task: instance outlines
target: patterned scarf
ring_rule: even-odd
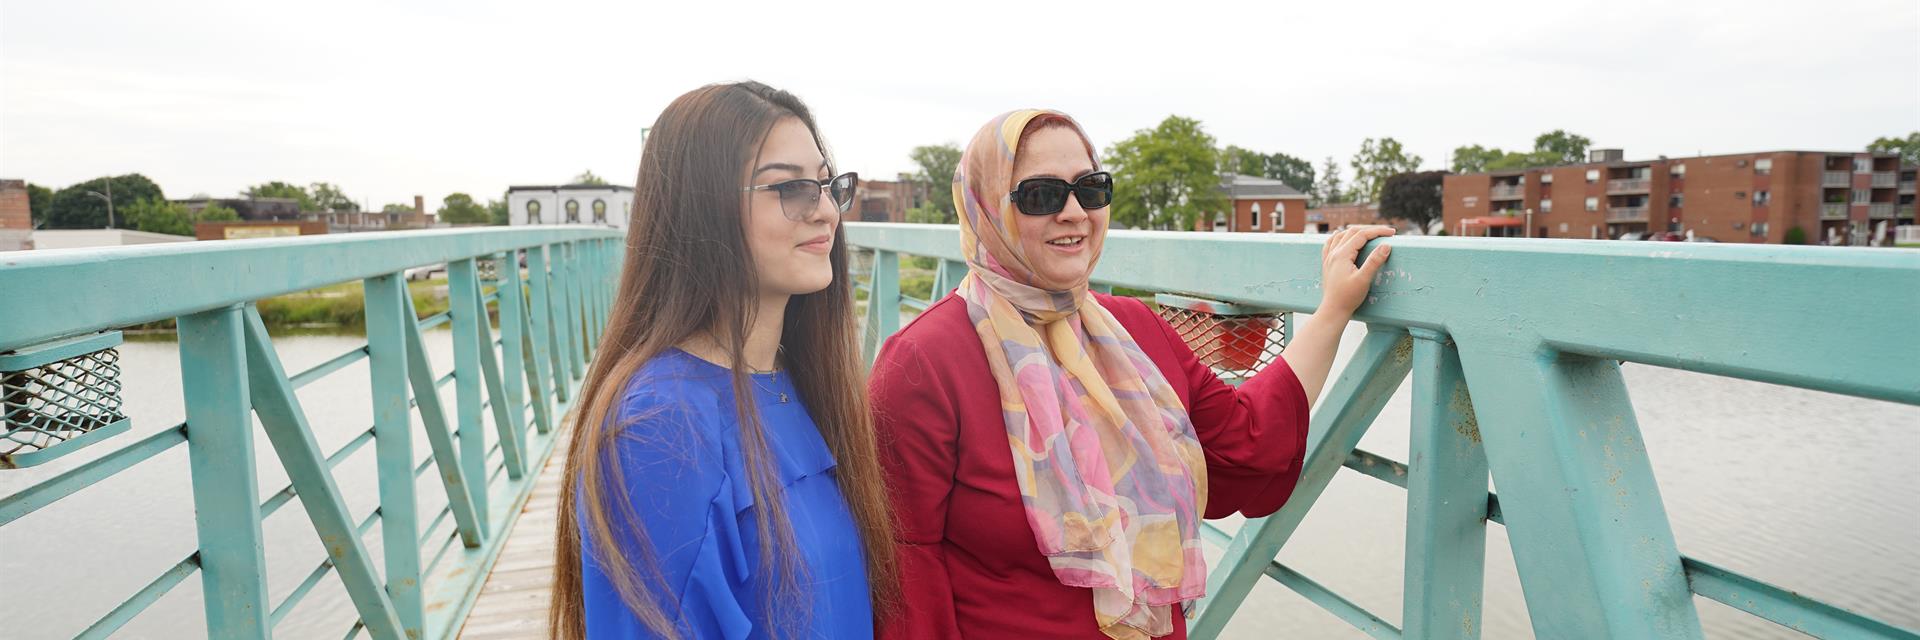
[[[1023,506],[1038,547],[1062,584],[1092,589],[1096,623],[1110,638],[1130,640],[1168,635],[1174,630],[1171,605],[1203,597],[1207,571],[1197,530],[1207,495],[1204,455],[1180,397],[1119,322],[1090,295],[1085,280],[1067,290],[1040,289],[1018,239],[1017,210],[1010,201],[1015,151],[1026,128],[1048,120],[1064,120],[1085,142],[1086,136],[1067,115],[1050,111],[1026,110],[1004,114],[981,128],[964,154],[954,180],[964,255],[971,270],[959,287],[997,383]],[[1093,235],[1105,234],[1105,225],[1095,225]]]

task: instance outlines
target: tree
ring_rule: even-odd
[[[1224,211],[1231,205],[1220,186],[1219,153],[1213,137],[1205,133],[1199,121],[1175,115],[1168,117],[1155,128],[1136,131],[1134,135],[1113,145],[1105,152],[1104,163],[1116,176],[1112,220],[1121,226],[1192,230],[1197,219]]]
[[[1536,136],[1532,152],[1509,152],[1494,148],[1484,148],[1478,145],[1459,146],[1454,150],[1450,168],[1454,173],[1475,173],[1585,163],[1587,150],[1591,142],[1588,138],[1559,129]]]
[[[141,231],[181,236],[195,236],[195,224],[202,221],[236,221],[240,218],[235,210],[210,201],[200,212],[193,211],[184,204],[154,199],[142,199],[125,211],[137,230]]]
[[[1278,152],[1268,155],[1266,177],[1280,180],[1301,193],[1311,192],[1315,183],[1315,170],[1309,161]]]
[[[585,185],[606,185],[610,184],[606,180],[594,174],[590,169],[573,178],[570,184]]]
[[[1576,164],[1586,161],[1588,146],[1592,143],[1588,138],[1557,129],[1551,132],[1542,134],[1535,138],[1534,145],[1535,160],[1540,160],[1542,164],[1559,165]]]
[[[1222,151],[1222,172],[1263,177],[1280,180],[1296,190],[1306,194],[1314,189],[1315,173],[1311,162],[1282,153],[1262,154],[1258,152],[1230,145]]]
[[[917,146],[910,151],[909,157],[919,168],[912,179],[926,186],[928,192],[930,213],[923,212],[917,221],[910,210],[908,218],[910,222],[953,223],[957,221],[957,211],[953,198],[952,181],[963,152],[957,145],[949,143],[934,145]]]
[[[1378,200],[1380,192],[1386,178],[1391,175],[1418,170],[1421,160],[1420,156],[1407,154],[1399,142],[1391,138],[1383,138],[1377,141],[1368,137],[1350,163],[1355,173],[1352,194],[1357,202],[1373,202]]]
[[[930,202],[920,206],[909,208],[906,212],[906,221],[910,223],[932,224],[953,223],[956,219],[952,213],[941,211]]]
[[[489,200],[486,206],[488,210],[490,218],[490,224],[497,226],[505,226],[510,224],[510,214],[507,201],[503,195],[503,199],[493,200]]]
[[[492,220],[492,214],[486,206],[475,203],[470,195],[463,193],[453,193],[443,198],[443,205],[436,213],[438,221],[455,224],[489,224]]]
[[[159,186],[143,175],[135,173],[119,176],[98,178],[69,186],[54,193],[50,200],[44,226],[51,229],[98,229],[108,227],[108,209],[105,200],[88,193],[111,194],[114,207],[114,228],[135,228],[123,211],[144,199],[165,200],[164,195]]]
[[[410,214],[415,212],[414,206],[407,204],[392,203],[383,206],[381,213],[386,214]]]
[[[1782,243],[1789,245],[1804,245],[1807,241],[1807,233],[1804,228],[1797,226],[1793,226],[1784,232]]]
[[[1429,171],[1395,174],[1384,181],[1380,202],[1380,215],[1387,219],[1408,221],[1423,231],[1442,216],[1442,184],[1446,171]]]
[[[216,202],[209,202],[198,214],[197,221],[204,222],[242,221],[241,216],[233,209]]]
[[[1453,151],[1450,166],[1452,172],[1461,174],[1480,173],[1487,171],[1492,163],[1500,160],[1509,154],[1497,148],[1484,148],[1478,145],[1459,146]]]
[[[29,198],[30,220],[30,227],[39,228],[47,218],[50,210],[54,192],[49,188],[28,182],[27,187]]]
[[[311,200],[317,211],[344,213],[360,211],[360,205],[349,199],[340,188],[329,183],[321,182],[311,184]]]
[[[306,189],[286,182],[274,181],[267,183],[250,187],[245,192],[247,196],[254,198],[286,198],[296,200],[300,211],[305,212],[321,211]]]
[[[1890,153],[1900,155],[1902,165],[1920,165],[1920,130],[1909,134],[1905,138],[1893,137],[1885,137],[1877,139],[1867,147],[1868,151],[1876,153]]]
[[[1328,156],[1324,162],[1319,180],[1313,191],[1313,206],[1320,206],[1341,203],[1346,195],[1344,191],[1340,173],[1340,168],[1332,156]]]

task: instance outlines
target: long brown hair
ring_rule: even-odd
[[[584,381],[569,446],[556,531],[556,566],[549,617],[549,636],[571,640],[585,637],[580,525],[597,541],[595,560],[638,620],[659,636],[676,637],[677,598],[662,578],[632,505],[616,488],[623,486],[615,445],[631,430],[608,422],[630,378],[648,360],[696,335],[710,335],[730,357],[742,452],[758,515],[759,571],[772,585],[762,611],[781,619],[757,621],[784,635],[797,632],[806,608],[796,565],[799,557],[771,451],[754,405],[742,352],[757,306],[758,283],[744,235],[743,176],[777,121],[796,117],[812,132],[823,156],[828,155],[806,106],[792,95],[755,82],[709,85],[680,96],[661,113],[644,145],[618,293],[595,358]],[[862,538],[874,613],[881,618],[893,610],[899,591],[895,544],[858,351],[844,231],[839,229],[831,251],[833,282],[823,291],[792,297],[785,313],[781,343],[793,383],[836,461],[836,477]]]

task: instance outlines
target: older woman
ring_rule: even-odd
[[[870,383],[882,456],[898,521],[904,606],[881,632],[894,638],[1184,638],[1184,606],[1205,592],[1206,570],[1198,528],[1201,517],[1271,514],[1286,501],[1301,469],[1309,406],[1323,384],[1345,325],[1390,251],[1384,245],[1356,265],[1361,246],[1393,231],[1375,226],[1332,234],[1323,250],[1323,302],[1280,360],[1237,389],[1220,381],[1165,322],[1138,300],[1090,293],[1087,282],[1101,254],[1114,178],[1101,170],[1087,136],[1073,120],[1059,112],[1027,110],[1005,114],[985,125],[969,144],[954,181],[963,248],[971,273],[957,289],[891,338],[877,359]]]

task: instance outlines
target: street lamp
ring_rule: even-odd
[[[111,196],[88,190],[87,195],[105,200],[107,206],[109,219],[107,228],[114,228],[114,223],[115,219],[113,209],[113,202]]]

